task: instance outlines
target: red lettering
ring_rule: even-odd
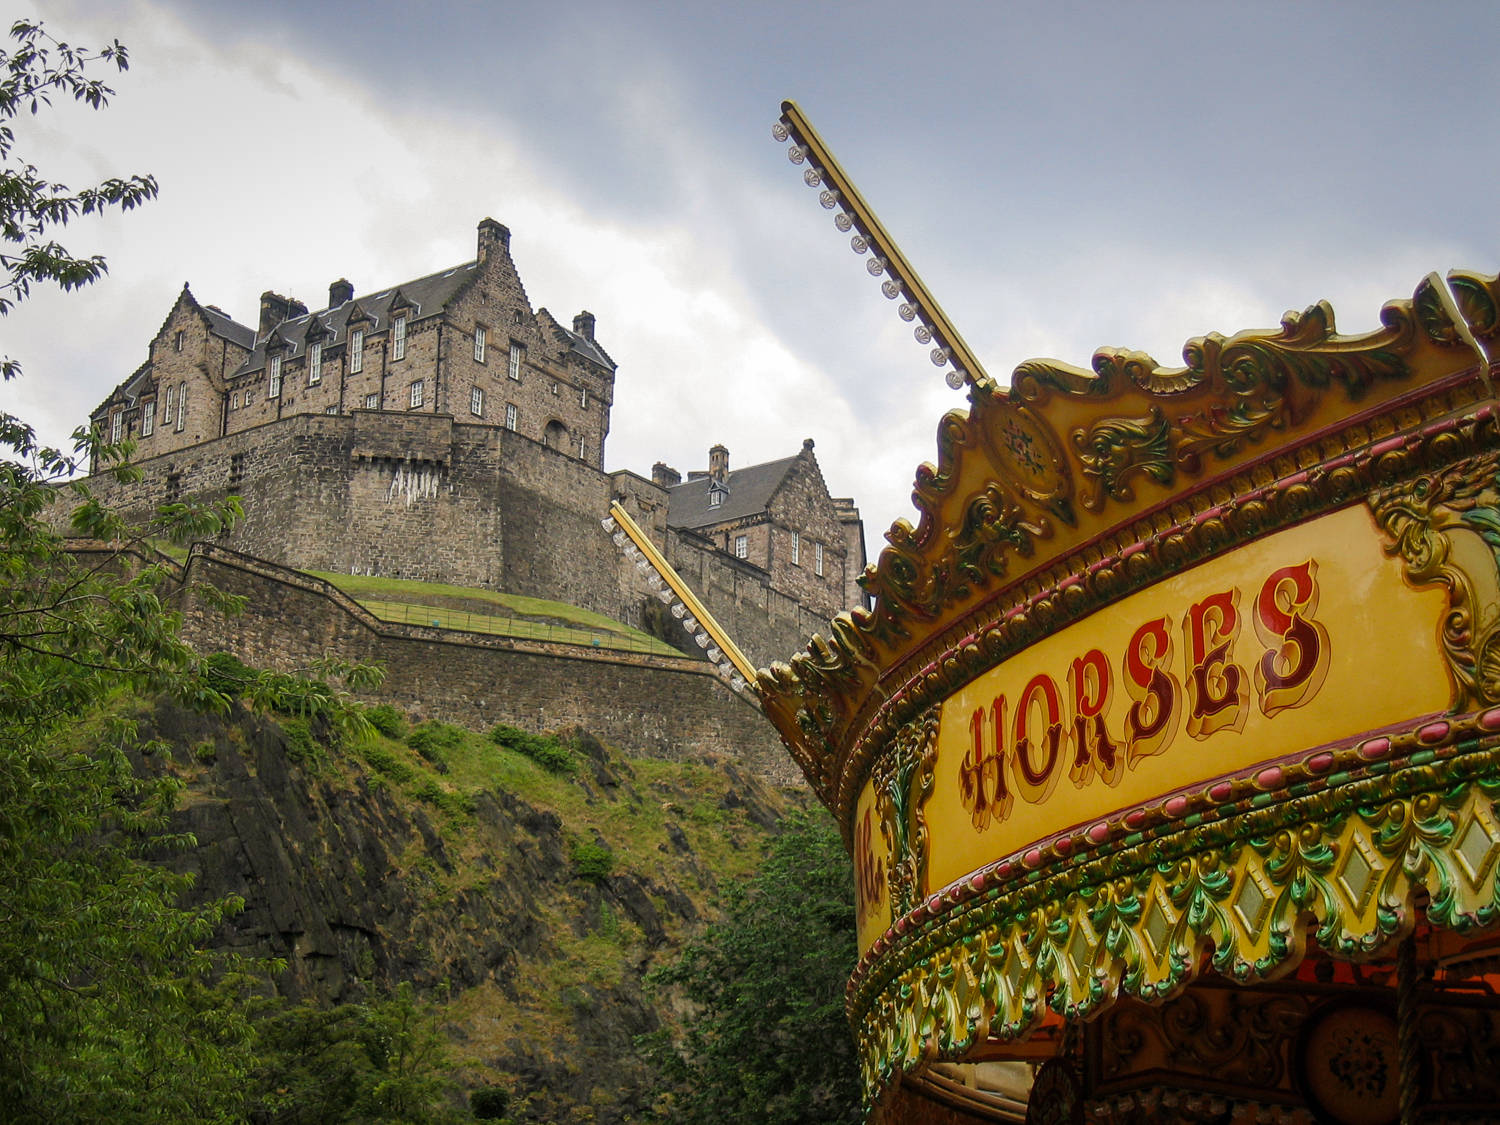
[[[1328,633],[1323,625],[1311,619],[1318,602],[1315,560],[1310,559],[1303,563],[1278,569],[1267,578],[1256,599],[1256,632],[1268,648],[1257,666],[1255,675],[1260,708],[1268,717],[1284,709],[1306,703],[1320,690],[1328,671],[1331,651]]]
[[[855,846],[855,863],[858,909],[861,920],[874,911],[885,898],[885,873],[883,860],[874,854],[872,818],[871,810],[867,807],[863,819],[857,824]]]
[[[1111,684],[1111,673],[1108,661],[1098,649],[1091,649],[1073,662],[1068,676],[1072,703],[1074,755],[1069,777],[1078,788],[1090,781],[1095,772],[1108,784],[1114,784],[1119,778],[1123,761],[1118,755],[1118,748],[1106,729],[1106,716]]]
[[[1055,680],[1045,674],[1036,674],[1027,684],[1021,695],[1015,717],[1015,733],[1013,758],[1018,792],[1031,803],[1039,803],[1049,796],[1057,781],[1063,729],[1061,700]],[[1030,738],[1034,705],[1039,703],[1044,730],[1040,741]],[[1045,745],[1044,757],[1039,765],[1032,761],[1032,748],[1036,745]]]
[[[960,798],[977,831],[984,831],[992,820],[1003,820],[1009,815],[1012,799],[1006,782],[1002,741],[1005,728],[1006,701],[1003,695],[995,698],[990,705],[991,721],[986,723],[985,708],[977,708],[972,712],[970,721],[971,745],[961,764],[959,780]],[[990,738],[985,738],[988,725]]]
[[[1203,739],[1220,730],[1241,731],[1248,713],[1248,681],[1242,668],[1230,660],[1230,652],[1240,630],[1237,589],[1231,589],[1207,597],[1191,607],[1184,622],[1188,651],[1188,671],[1187,684],[1188,706],[1187,732],[1192,738]]]
[[[1172,659],[1170,618],[1163,617],[1139,626],[1128,645],[1124,662],[1126,689],[1134,701],[1128,712],[1125,731],[1128,764],[1134,767],[1142,758],[1163,752],[1174,738],[1180,705],[1178,683],[1168,670]]]

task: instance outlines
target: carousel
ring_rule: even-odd
[[[1177,367],[1128,350],[1101,349],[1087,370],[1048,360],[1021,363],[1004,387],[986,375],[795,104],[787,102],[775,132],[885,292],[969,403],[938,422],[936,461],[916,470],[917,526],[897,520],[865,582],[873,607],[843,616],[790,662],[756,673],[752,686],[817,795],[837,819],[855,864],[859,957],[846,996],[871,1115],[886,1124],[956,1122],[1500,1122],[1500,434],[1494,378],[1500,371],[1500,282],[1473,272],[1429,277],[1381,310],[1378,331],[1344,337],[1324,304],[1285,317],[1278,329],[1190,339]]]

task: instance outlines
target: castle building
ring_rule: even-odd
[[[840,610],[865,603],[856,581],[865,566],[862,526],[853,501],[830,496],[808,439],[793,456],[731,471],[723,445],[709,451],[709,470],[681,475],[659,463],[649,480],[630,471],[603,471],[617,365],[595,337],[595,317],[582,311],[565,328],[544,308],[533,309],[512,258],[508,228],[487,218],[478,225],[475,260],[363,295],[343,278],[330,284],[327,307],[314,312],[290,296],[263,293],[256,327],[243,324],[183,289],[149,346],[147,359],[91,413],[91,422],[109,440],[133,439],[141,475],[135,483],[95,477],[95,491],[130,514],[145,515],[162,501],[238,495],[246,514],[224,545],[270,562],[299,569],[379,575],[491,588],[579,605],[680,641],[670,624],[655,619],[652,600],[635,568],[624,565],[598,524],[612,499],[624,502],[751,658],[765,664],[788,655]]]
[[[298,414],[346,415],[358,410],[430,414],[501,426],[590,465],[600,466],[612,400],[615,364],[594,338],[594,316],[584,310],[564,329],[544,307],[533,312],[509,252],[510,231],[490,218],[479,224],[476,260],[357,298],[353,284],[342,278],[329,285],[327,308],[311,313],[303,302],[271,292],[261,294],[258,327],[239,324],[214,305],[201,305],[186,286],[151,344],[147,361],[91,414],[91,422],[112,440],[133,437],[143,458],[159,456]]]

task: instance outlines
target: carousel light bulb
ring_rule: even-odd
[[[700,633],[695,637],[695,641],[700,648],[704,648],[706,649],[710,642],[710,639],[706,633]]]
[[[834,217],[835,226],[840,232],[847,233],[853,228],[853,221],[848,214],[841,212]]]
[[[807,148],[793,144],[788,148],[787,153],[788,159],[793,163],[799,165],[805,162],[808,152]]]
[[[955,369],[948,372],[945,378],[947,385],[956,390],[961,389],[965,381],[965,377],[963,372]]]
[[[937,347],[932,350],[930,354],[930,359],[935,366],[941,367],[947,364],[951,357],[951,352],[945,347]]]
[[[857,233],[851,237],[850,244],[851,248],[857,254],[862,255],[868,251],[869,247],[869,243],[863,234]]]
[[[711,647],[707,649],[706,655],[711,662],[716,664],[719,662],[722,655],[721,651],[715,647]]]
[[[670,611],[675,618],[681,620],[687,612],[685,607],[681,602],[676,602],[671,607]]]
[[[673,592],[668,588],[664,587],[656,592],[655,596],[664,604],[670,604],[674,597]]]
[[[926,324],[918,324],[914,329],[913,334],[918,343],[925,344],[930,342],[933,338],[931,329]]]
[[[881,291],[887,299],[895,299],[899,296],[901,291],[898,283],[893,279],[888,279],[881,284]]]
[[[622,529],[613,533],[612,538],[616,546],[623,549],[626,545],[628,541],[628,537]]]
[[[697,631],[699,627],[697,620],[690,615],[683,619],[682,623],[685,630],[691,634]]]
[[[809,168],[804,171],[803,176],[804,181],[808,186],[817,187],[820,185],[823,175],[822,170],[814,166]]]
[[[867,261],[866,266],[867,272],[874,276],[878,276],[884,272],[886,265],[885,260],[877,256],[872,258]]]
[[[601,525],[607,533],[617,532],[618,526],[615,520],[608,516],[601,520]]]
[[[779,121],[773,124],[771,132],[774,139],[779,142],[786,142],[790,136],[790,131],[783,122]]]
[[[907,302],[898,307],[898,315],[904,320],[909,322],[915,319],[918,309],[914,304]]]
[[[742,691],[745,687],[745,680],[737,674],[731,678],[731,686],[736,691]]]
[[[820,192],[819,201],[821,206],[827,210],[831,210],[837,205],[839,194],[836,190],[826,189]]]

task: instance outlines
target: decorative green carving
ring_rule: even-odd
[[[1381,956],[1412,923],[1414,896],[1425,890],[1429,923],[1462,932],[1497,920],[1500,831],[1494,804],[1500,792],[1500,748],[1473,749],[1475,732],[1500,728],[1500,713],[1492,712],[1449,730],[1447,757],[1389,768],[1374,767],[1336,787],[1251,809],[1231,806],[1226,816],[1188,828],[1165,826],[1127,846],[1102,848],[1059,870],[1030,872],[991,882],[983,892],[961,895],[863,964],[851,983],[849,1006],[868,1092],[874,1097],[901,1074],[937,1057],[956,1058],[984,1035],[1007,1040],[1028,1033],[1046,1005],[1070,1018],[1088,1017],[1123,993],[1150,1001],[1173,995],[1198,973],[1205,949],[1216,972],[1245,984],[1275,978],[1300,961],[1309,931],[1334,956],[1359,959]]]
[[[1372,493],[1368,500],[1377,522],[1393,541],[1387,552],[1403,559],[1406,579],[1415,586],[1438,584],[1448,589],[1449,611],[1441,626],[1440,644],[1454,680],[1453,710],[1457,711],[1500,701],[1500,473],[1500,454],[1492,451]]]
[[[911,911],[924,894],[928,853],[928,832],[924,805],[934,786],[939,714],[935,707],[898,733],[892,751],[884,758],[872,779],[875,790],[875,806],[883,839],[890,857],[888,869],[890,896],[894,916]]]

